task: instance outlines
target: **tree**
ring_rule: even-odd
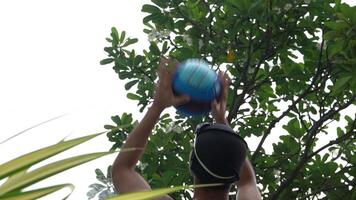
[[[108,57],[102,60],[101,64],[111,64],[121,80],[126,81],[127,98],[138,102],[141,113],[149,104],[153,93],[156,69],[160,56],[169,56],[182,61],[191,57],[205,59],[215,70],[226,69],[232,78],[229,95],[228,108],[228,122],[243,137],[252,142],[257,141],[256,148],[251,149],[250,159],[256,170],[259,186],[265,199],[356,199],[356,193],[354,189],[356,168],[355,144],[356,42],[356,8],[340,2],[340,0],[213,0],[152,0],[152,4],[143,5],[142,11],[148,14],[143,20],[150,42],[149,48],[141,54],[129,48],[137,39],[128,38],[123,30],[120,34],[114,26],[107,41],[111,44],[103,49],[108,53]],[[194,135],[194,128],[199,122],[212,120],[209,116],[194,118],[165,114],[156,127],[138,169],[154,188],[165,187],[172,185],[183,185],[191,183],[188,167],[188,157]],[[124,113],[120,116],[113,116],[112,121],[116,124],[104,126],[110,130],[108,137],[114,144],[112,149],[119,148],[135,124],[131,114]],[[187,191],[181,194],[176,194],[175,198],[193,199]],[[280,138],[270,143],[265,142],[272,136]]]

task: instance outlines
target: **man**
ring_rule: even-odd
[[[195,144],[191,154],[191,164],[190,168],[195,184],[214,183],[223,183],[219,186],[202,188],[196,188],[194,192],[194,199],[201,200],[227,200],[231,183],[235,183],[238,187],[237,200],[260,200],[261,196],[257,188],[254,171],[249,161],[245,159],[246,151],[246,145],[242,138],[235,134],[231,128],[227,126],[228,123],[225,117],[227,96],[229,80],[228,77],[220,72],[219,76],[223,90],[218,100],[212,103],[212,114],[216,124],[204,124],[197,128]],[[166,67],[170,62],[162,57],[158,71],[159,80],[156,87],[153,102],[140,123],[129,135],[125,143],[122,148],[136,148],[137,150],[119,153],[113,165],[113,182],[116,189],[121,193],[135,192],[151,189],[149,185],[140,174],[135,171],[135,167],[143,152],[148,139],[161,114],[165,108],[183,104],[189,101],[189,96],[175,96],[172,90],[172,77],[173,71]],[[157,198],[159,200],[171,200],[172,198],[168,196]]]

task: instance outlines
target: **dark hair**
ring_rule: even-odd
[[[230,128],[229,126],[221,124],[212,124],[206,123],[198,126],[196,130],[196,137],[193,149],[190,156],[190,171],[197,179],[201,184],[216,183],[221,183],[224,185],[213,187],[216,189],[228,189],[235,181],[239,180],[239,172],[246,156],[247,145],[245,141]]]

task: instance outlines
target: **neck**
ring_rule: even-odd
[[[228,200],[228,191],[226,190],[214,190],[203,188],[196,188],[194,194],[194,200],[208,200],[212,199],[217,200]]]

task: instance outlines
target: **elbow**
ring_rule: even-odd
[[[134,170],[136,163],[131,161],[127,157],[127,155],[122,154],[122,152],[121,151],[115,160],[113,164],[113,172],[117,173],[123,170],[125,171],[130,169],[133,170]]]
[[[113,185],[118,192],[119,190],[119,186],[120,180],[123,180],[123,178],[121,178],[131,170],[128,166],[121,162],[120,163],[120,159],[117,158],[114,162],[112,166],[111,174],[112,176],[112,181]]]

